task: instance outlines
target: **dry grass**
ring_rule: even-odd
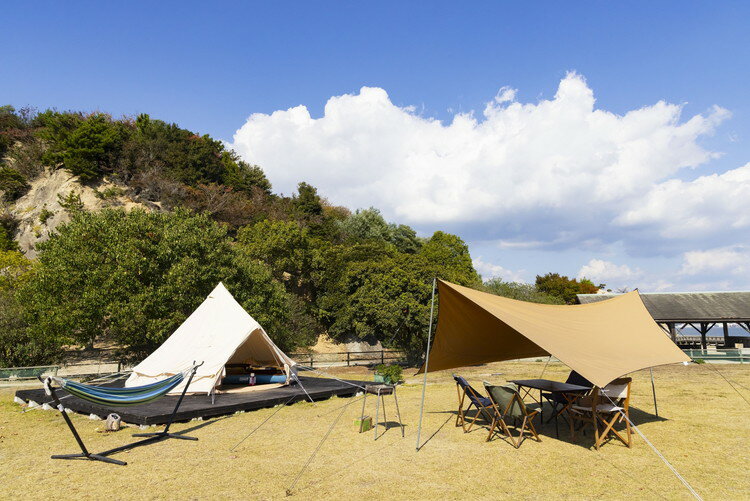
[[[77,452],[75,444],[58,413],[35,410],[24,413],[12,400],[12,390],[0,390],[0,499],[54,497],[92,499],[280,499],[341,410],[343,415],[292,493],[295,498],[422,499],[574,498],[579,499],[689,499],[691,495],[637,435],[632,450],[613,442],[594,452],[590,433],[573,444],[564,428],[556,440],[553,426],[543,426],[541,444],[527,439],[518,451],[500,439],[486,444],[484,427],[465,435],[455,424],[456,389],[448,373],[430,374],[422,438],[428,441],[419,453],[414,451],[421,389],[418,378],[411,377],[399,391],[402,414],[407,426],[404,440],[395,426],[374,442],[372,432],[359,435],[352,421],[360,411],[360,399],[333,399],[315,404],[301,403],[283,408],[232,453],[230,448],[277,409],[268,409],[202,422],[181,423],[175,427],[200,438],[199,442],[169,441],[117,455],[131,463],[125,467],[80,461],[54,461],[48,458],[51,453]],[[655,370],[661,420],[654,418],[648,370],[634,375],[631,415],[642,430],[705,499],[750,499],[748,404],[709,366],[666,366]],[[544,363],[505,362],[460,371],[479,386],[482,379],[498,381],[539,376]],[[128,442],[131,429],[106,435],[95,431],[102,424],[76,415],[75,424],[92,450],[103,450]],[[750,366],[716,366],[726,377],[738,383],[745,398],[750,398]],[[568,369],[556,363],[546,369],[545,378],[564,380]],[[349,377],[370,375],[363,369],[341,369],[335,373]],[[389,398],[389,420],[396,414]],[[369,413],[374,413],[374,400],[368,400]]]

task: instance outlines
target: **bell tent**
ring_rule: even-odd
[[[296,374],[296,363],[276,346],[258,322],[250,316],[220,282],[204,301],[164,343],[134,368],[125,385],[131,387],[146,385],[180,373],[194,362],[203,363],[198,369],[188,389],[190,393],[210,393],[215,390],[227,373],[227,366],[278,373],[269,381],[287,384]],[[173,389],[170,394],[181,393],[184,383]]]

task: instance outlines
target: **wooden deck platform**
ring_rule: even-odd
[[[305,390],[297,383],[287,386],[260,391],[217,394],[212,405],[210,396],[202,395],[187,395],[178,410],[175,421],[186,421],[199,417],[205,418],[229,414],[239,411],[249,411],[308,399],[308,394],[314,400],[324,400],[333,396],[346,397],[354,396],[366,383],[359,381],[344,382],[332,379],[299,376]],[[76,412],[96,415],[104,419],[111,413],[117,413],[124,422],[141,425],[149,425],[166,423],[179,397],[175,395],[166,396],[147,404],[129,407],[104,407],[72,396],[63,390],[57,390],[63,405]],[[39,404],[49,403],[53,400],[45,394],[43,388],[16,391],[16,396],[25,401],[32,400]]]

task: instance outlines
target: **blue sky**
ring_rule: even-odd
[[[423,235],[444,227],[467,239],[483,274],[526,280],[546,271],[591,275],[616,287],[640,287],[644,290],[750,288],[750,248],[745,193],[750,193],[744,165],[749,162],[750,114],[746,90],[750,75],[750,36],[746,27],[750,7],[744,2],[536,3],[473,2],[470,7],[453,2],[325,2],[209,3],[132,2],[115,6],[91,2],[4,5],[0,45],[0,101],[14,105],[108,111],[114,115],[146,113],[227,141],[249,160],[262,165],[278,190],[289,192],[295,181],[311,180],[333,203],[377,205],[389,219],[413,224]],[[382,179],[366,176],[372,155],[384,151]],[[587,184],[565,184],[575,175],[589,180],[589,197],[583,197]],[[467,115],[476,121],[463,127],[450,126]],[[624,120],[628,113],[643,109],[646,117]],[[494,119],[483,113],[488,103],[494,103]],[[393,193],[383,180],[405,185]],[[516,91],[494,102],[503,87]],[[587,93],[593,94],[596,104],[587,112]],[[636,172],[644,161],[655,174]],[[504,134],[511,124],[521,124],[513,135]],[[436,155],[437,175],[430,170],[432,154]],[[578,156],[583,166],[580,174],[574,169]],[[660,109],[660,100],[678,109]],[[460,173],[454,187],[449,173]]]

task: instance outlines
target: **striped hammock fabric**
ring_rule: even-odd
[[[163,380],[144,386],[124,388],[118,388],[87,385],[63,378],[50,378],[60,385],[60,387],[72,395],[102,406],[129,406],[138,405],[150,402],[159,398],[178,386],[185,378],[187,372],[181,372]]]

